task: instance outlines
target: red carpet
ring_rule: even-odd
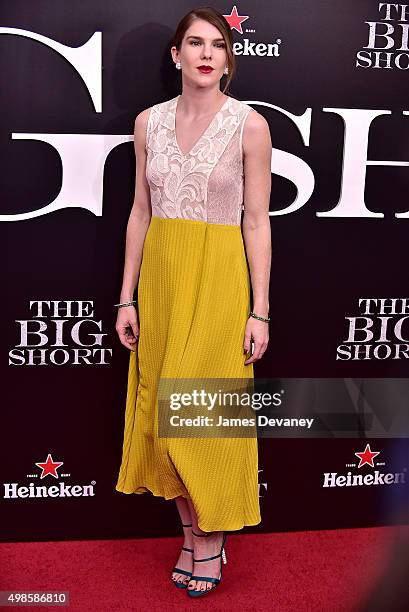
[[[199,600],[189,600],[184,590],[178,590],[170,583],[169,574],[177,558],[182,538],[24,543],[6,543],[0,545],[0,590],[69,590],[70,605],[65,608],[71,611],[185,610],[196,608],[203,610],[276,610],[282,612],[298,610],[318,611],[351,611],[361,609],[360,604],[372,589],[388,563],[394,543],[408,542],[408,526],[335,530],[333,531],[230,535],[226,542],[227,564],[223,566],[223,579],[216,592]],[[23,610],[56,610],[57,607],[31,607],[17,608]]]

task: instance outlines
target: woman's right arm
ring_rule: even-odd
[[[146,234],[151,218],[151,208],[149,187],[146,177],[146,133],[150,107],[137,115],[134,126],[134,144],[136,164],[135,193],[133,204],[127,225],[125,259],[122,286],[119,303],[132,301],[135,289],[138,281],[144,243]],[[116,325],[116,330],[122,344],[131,350],[135,350],[135,344],[139,336],[139,325],[136,308],[133,306],[119,307]]]

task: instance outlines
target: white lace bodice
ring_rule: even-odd
[[[152,106],[147,126],[146,149],[147,155],[146,176],[150,188],[152,215],[167,218],[176,218],[198,220],[214,223],[233,225],[240,225],[243,206],[244,177],[243,168],[242,137],[244,122],[249,112],[253,109],[248,105],[229,96],[222,107],[215,115],[208,127],[187,154],[182,154],[177,142],[175,130],[175,115],[179,95],[172,99]]]

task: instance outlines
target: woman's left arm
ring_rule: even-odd
[[[272,146],[271,137],[268,123],[260,113],[250,111],[245,121],[243,129],[244,180],[244,193],[243,234],[250,271],[254,313],[264,318],[268,318],[269,312],[269,288],[271,264],[271,233],[269,213],[269,206],[271,190],[271,168]],[[269,339],[269,324],[249,316],[246,326],[244,341],[244,353],[250,352],[251,339],[254,343],[254,351],[252,356],[243,363],[247,365],[261,358],[267,347]]]

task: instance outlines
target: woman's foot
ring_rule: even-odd
[[[192,574],[193,568],[193,553],[192,530],[192,525],[183,525],[184,535],[184,541],[183,546],[176,564],[175,569],[178,569],[186,571]],[[177,571],[172,572],[172,580],[177,583],[187,585],[191,576],[184,574]],[[190,549],[192,552],[187,551],[182,549],[185,548]]]
[[[198,560],[219,555],[216,559],[194,563],[193,568],[193,575],[219,578],[221,570],[222,556],[220,556],[224,533],[221,531],[217,531],[205,536],[205,532],[195,530],[195,533],[201,533],[204,537],[195,537],[193,534],[194,558]],[[203,591],[210,590],[216,586],[213,582],[202,580],[196,580],[192,579],[188,581],[188,590]]]

